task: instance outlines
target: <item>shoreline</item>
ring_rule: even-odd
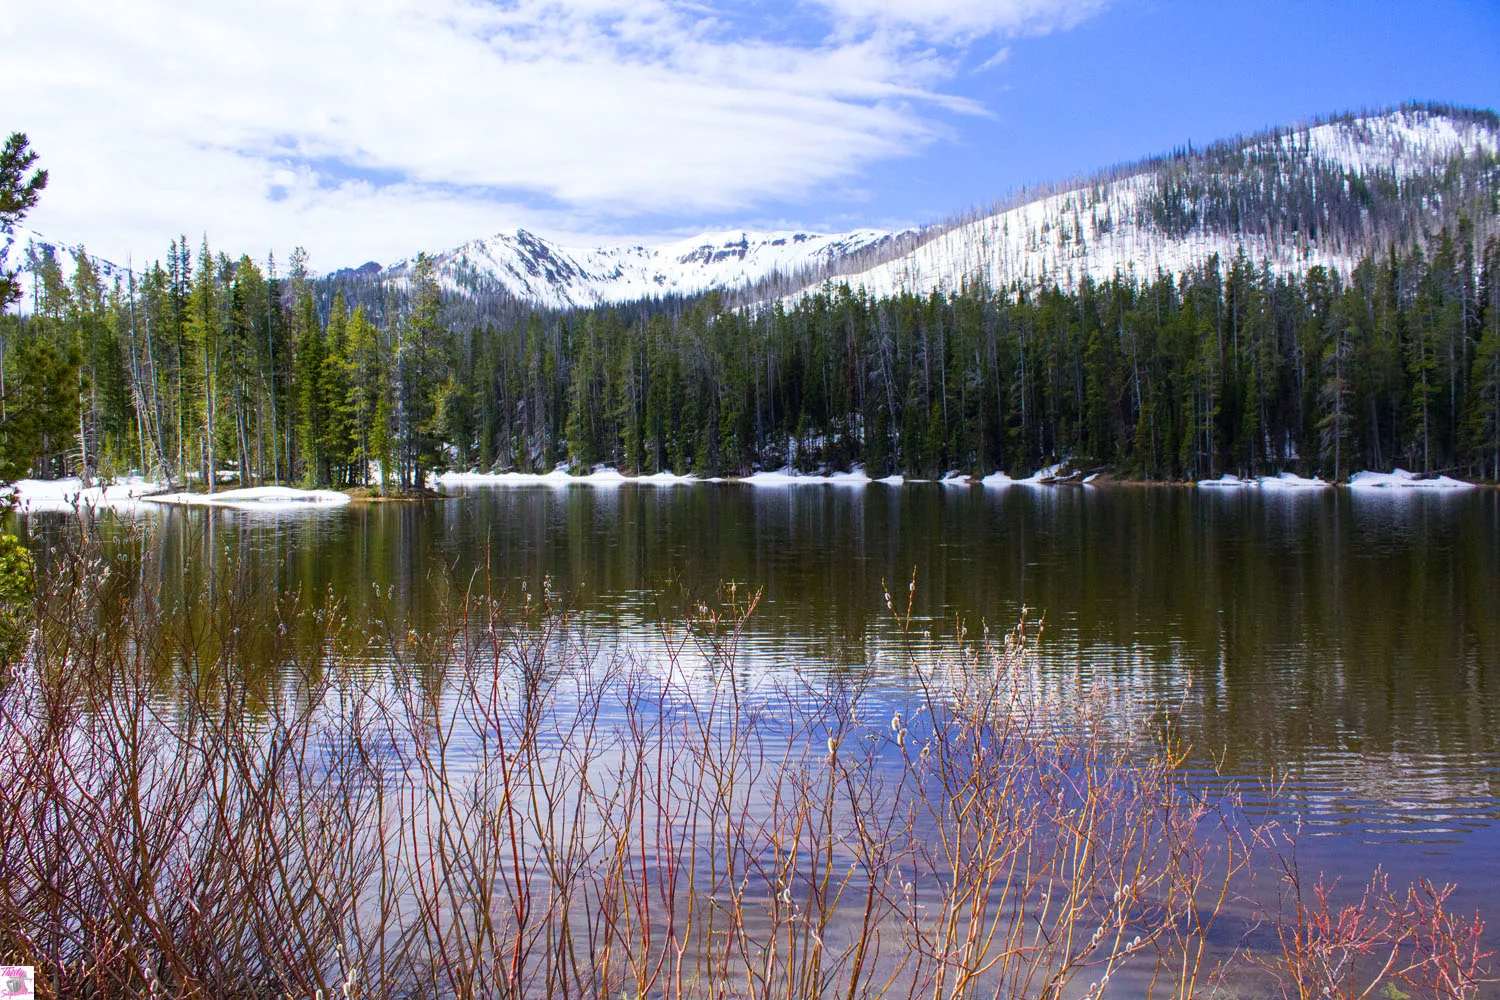
[[[476,471],[435,475],[431,481],[441,486],[528,486],[532,485],[649,486],[716,484],[734,484],[765,488],[797,486],[833,486],[846,487],[928,485],[981,487],[991,489],[1017,487],[1161,487],[1218,490],[1313,491],[1344,489],[1356,491],[1434,492],[1500,488],[1500,483],[1459,480],[1444,475],[1412,473],[1399,467],[1388,472],[1361,471],[1342,481],[1307,478],[1288,472],[1241,478],[1228,474],[1212,480],[1158,480],[1129,477],[1109,471],[1065,472],[1058,466],[1041,469],[1024,479],[999,472],[982,475],[952,472],[940,477],[914,476],[899,473],[879,478],[870,477],[859,465],[847,471],[804,472],[788,468],[761,471],[741,476],[707,477],[669,473],[630,475],[605,466],[581,475],[562,467],[547,473],[481,473]]]
[[[1066,472],[1057,465],[1018,479],[1000,472],[981,476],[952,472],[938,478],[893,475],[874,479],[857,466],[853,470],[809,473],[785,468],[742,476],[706,477],[668,473],[629,475],[608,467],[577,475],[563,466],[548,473],[440,473],[428,479],[436,488],[385,493],[371,487],[313,489],[274,485],[214,491],[170,490],[163,484],[132,475],[85,488],[80,479],[22,480],[0,487],[0,502],[9,501],[15,511],[26,513],[140,509],[144,507],[204,507],[259,511],[336,508],[352,504],[415,503],[455,499],[462,493],[449,490],[478,486],[634,488],[727,484],[767,489],[821,486],[851,488],[935,485],[950,488],[1010,489],[1015,488],[1188,488],[1221,493],[1315,493],[1339,489],[1366,495],[1448,494],[1500,488],[1500,484],[1460,480],[1439,474],[1421,475],[1397,468],[1390,472],[1360,472],[1341,482],[1284,473],[1242,479],[1229,474],[1210,480],[1154,480],[1129,477],[1109,472]]]

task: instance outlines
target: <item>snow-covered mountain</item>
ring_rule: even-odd
[[[22,307],[23,311],[28,310],[33,297],[32,283],[40,271],[44,261],[55,261],[57,265],[56,274],[64,286],[72,283],[80,249],[60,244],[24,226],[18,226],[11,229],[0,228],[0,264],[8,271],[17,270],[25,291]],[[107,287],[117,279],[127,280],[127,268],[91,254],[87,254],[88,260]]]
[[[837,280],[876,295],[958,288],[979,281],[995,288],[1053,283],[1072,288],[1086,276],[1099,280],[1122,274],[1150,280],[1159,270],[1177,274],[1216,255],[1227,262],[1243,251],[1255,265],[1268,264],[1273,271],[1302,271],[1318,263],[1347,273],[1368,251],[1418,242],[1463,218],[1493,233],[1500,199],[1500,122],[1493,113],[1425,108],[1404,109],[1276,131],[1119,169],[1035,198],[1023,198],[979,217],[938,226],[927,240],[911,250],[839,275]]]
[[[564,247],[523,230],[477,240],[434,256],[440,282],[459,297],[480,301],[490,293],[552,308],[583,307],[721,289],[738,304],[797,298],[832,281],[881,295],[904,291],[922,294],[982,282],[996,288],[1056,283],[1066,288],[1123,273],[1145,279],[1244,254],[1256,264],[1291,273],[1319,264],[1346,272],[1370,251],[1415,244],[1462,217],[1491,232],[1500,213],[1500,121],[1492,112],[1415,106],[1279,129],[1128,165],[1013,197],[989,210],[898,234],[866,229],[844,234],[719,232],[658,246]],[[365,276],[398,283],[411,272],[409,259],[379,272],[367,264]]]
[[[723,290],[735,306],[798,298],[831,282],[882,295],[905,291],[921,294],[982,282],[994,288],[1056,283],[1065,288],[1122,274],[1149,280],[1159,271],[1176,274],[1217,256],[1227,262],[1242,253],[1254,263],[1288,273],[1319,264],[1346,272],[1369,253],[1423,244],[1440,229],[1467,220],[1480,239],[1500,234],[1500,120],[1494,112],[1431,106],[1410,106],[1371,114],[1350,115],[1228,140],[1201,150],[1188,149],[1017,195],[988,209],[897,234],[870,229],[838,234],[802,232],[714,232],[659,245],[581,247],[563,246],[524,230],[474,240],[433,256],[438,277],[458,315],[477,320],[514,305],[567,309]],[[413,264],[410,258],[384,268],[374,263],[325,276],[380,315],[401,310]],[[0,245],[11,244],[9,267],[24,266],[28,251],[55,255],[65,280],[73,270],[72,254],[25,230],[0,236]],[[107,280],[125,269],[94,258]]]
[[[870,229],[840,234],[741,231],[708,233],[663,245],[640,245],[582,248],[559,245],[523,229],[476,240],[432,256],[443,289],[460,298],[481,298],[498,294],[532,305],[563,309],[636,301],[663,296],[691,296],[715,289],[740,290],[773,280],[797,286],[864,253],[912,242],[914,233],[891,233]],[[7,268],[18,269],[28,285],[46,259],[55,260],[57,277],[64,285],[71,283],[79,251],[20,226],[13,232],[0,231],[0,250],[8,251]],[[374,262],[327,276],[347,281],[405,285],[415,261],[406,259],[384,268]],[[106,284],[126,277],[126,268],[90,254],[89,260]],[[30,309],[30,292],[22,309]]]
[[[502,291],[521,300],[552,308],[584,307],[675,295],[692,295],[715,289],[741,289],[778,277],[790,281],[815,276],[851,257],[895,243],[904,235],[869,229],[834,235],[804,232],[710,232],[668,244],[581,248],[560,246],[523,229],[470,242],[432,257],[439,280],[446,289],[460,294]],[[379,272],[383,281],[408,277],[414,262],[406,259]]]

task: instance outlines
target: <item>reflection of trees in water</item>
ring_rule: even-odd
[[[451,613],[423,631],[373,628],[267,586],[234,566],[235,543],[255,549],[255,533],[205,529],[185,551],[150,533],[114,537],[112,554],[63,530],[43,580],[48,641],[0,689],[0,722],[15,751],[0,758],[0,857],[8,873],[0,917],[21,960],[42,967],[59,993],[426,995],[723,997],[1046,996],[1099,995],[1105,985],[1181,998],[1204,996],[1223,970],[1237,989],[1254,959],[1270,981],[1316,987],[1345,982],[1347,935],[1325,933],[1323,881],[1306,908],[1296,857],[1272,829],[1244,830],[1234,796],[1204,796],[1169,741],[1034,663],[1022,630],[977,646],[878,639],[892,668],[922,677],[896,700],[862,677],[754,676],[740,669],[750,597],[736,590],[679,622],[680,642],[654,671],[615,655],[542,601],[503,612],[434,585],[431,600]],[[1373,988],[1382,977],[1422,992],[1437,973],[1476,987],[1483,972],[1462,948],[1480,937],[1440,889],[1392,896],[1379,876],[1355,916],[1401,964],[1358,966]],[[158,590],[151,573],[173,553],[195,555],[204,572]],[[383,593],[365,609],[368,623],[401,621]],[[1268,882],[1260,896],[1240,896],[1253,856]],[[917,622],[898,597],[891,610],[903,639]]]
[[[519,604],[547,581],[594,631],[644,640],[730,583],[765,594],[750,627],[750,658],[768,668],[879,665],[895,632],[882,598],[885,583],[900,589],[917,573],[916,614],[940,635],[952,635],[960,617],[975,631],[985,622],[1008,624],[1027,606],[1047,617],[1041,655],[1050,670],[1117,691],[1122,711],[1184,702],[1196,741],[1227,749],[1229,766],[1254,768],[1276,763],[1313,770],[1318,761],[1420,752],[1447,759],[1495,753],[1500,723],[1500,621],[1492,602],[1500,587],[1500,497],[1488,490],[1451,498],[1369,499],[1342,491],[1290,497],[1138,487],[1106,489],[799,488],[764,490],[730,485],[681,488],[509,488],[472,490],[444,503],[367,505],[293,518],[176,510],[133,529],[112,521],[111,539],[119,552],[136,552],[141,573],[120,580],[158,595],[166,626],[191,650],[212,616],[289,621],[287,637],[249,628],[247,661],[273,665],[284,642],[313,643],[318,631],[312,610],[336,605],[363,633],[432,629],[469,593]]]

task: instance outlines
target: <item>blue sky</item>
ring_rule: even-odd
[[[668,238],[708,229],[901,227],[935,220],[1030,185],[1309,116],[1418,99],[1500,108],[1500,3],[1321,1],[1214,4],[1161,0],[382,0],[266,0],[256,5],[170,0],[104,6],[87,0],[26,5],[0,22],[0,129],[27,131],[53,179],[30,224],[45,235],[115,259],[159,257],[174,233],[258,257],[306,245],[316,268],[389,260],[521,226],[575,245]]]
[[[981,204],[1011,188],[1046,182],[1173,149],[1332,113],[1423,99],[1500,110],[1500,2],[1334,2],[1330,0],[1218,3],[1149,0],[1118,3],[1072,30],[1010,43],[1008,60],[989,71],[960,73],[949,88],[982,104],[993,117],[951,122],[959,136],[914,160],[884,162],[870,172],[872,189],[888,192],[892,217],[924,218],[966,204]],[[971,65],[984,54],[978,47],[968,58]]]

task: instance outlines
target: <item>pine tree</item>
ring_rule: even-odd
[[[230,403],[230,418],[224,431],[233,445],[241,486],[249,485],[254,469],[262,479],[265,473],[264,451],[267,437],[254,389],[265,386],[260,377],[261,338],[257,335],[263,321],[262,300],[264,296],[263,279],[259,270],[247,255],[242,255],[234,265],[228,291],[228,307],[223,336],[223,354],[220,370],[223,395]],[[270,436],[274,447],[275,432],[273,423]]]
[[[350,469],[357,449],[357,415],[352,397],[349,318],[344,296],[341,291],[335,295],[325,333],[325,349],[319,381],[319,393],[324,414],[324,421],[319,449],[328,472],[324,480],[339,486],[356,481]]]
[[[440,458],[437,394],[441,381],[445,334],[440,322],[441,298],[432,260],[420,253],[413,271],[411,289],[412,303],[409,313],[401,323],[394,362],[396,443],[401,485],[405,488],[425,488],[425,474]]]
[[[1334,479],[1342,479],[1345,450],[1351,435],[1351,421],[1348,409],[1352,393],[1349,371],[1352,359],[1352,332],[1342,309],[1334,313],[1329,326],[1328,339],[1322,355],[1323,380],[1318,395],[1318,404],[1323,415],[1319,423],[1321,453],[1325,463],[1331,463]]]
[[[0,482],[23,477],[40,460],[44,473],[56,474],[63,471],[62,461],[75,441],[80,413],[79,398],[76,388],[80,377],[81,359],[76,348],[66,349],[38,336],[25,336],[14,340],[9,351],[4,406],[0,416]]]
[[[1471,399],[1466,429],[1471,452],[1475,455],[1481,476],[1488,457],[1491,480],[1500,481],[1500,238],[1490,238],[1483,256],[1482,278],[1478,295],[1477,322],[1481,331],[1475,352],[1469,381]]]
[[[355,472],[351,481],[368,486],[371,461],[379,462],[383,487],[391,468],[389,401],[391,390],[377,329],[367,318],[363,307],[357,307],[347,323],[347,341],[344,410],[352,424],[353,449]]]
[[[303,248],[297,246],[292,253],[289,272],[291,301],[287,334],[291,350],[289,416],[292,438],[288,443],[288,475],[313,484],[326,482],[326,466],[321,448],[326,420],[326,401],[322,384],[326,350],[324,329],[320,319],[307,266],[307,255]]]
[[[196,274],[189,300],[186,335],[195,348],[200,364],[196,375],[202,403],[202,423],[199,435],[199,449],[203,482],[209,492],[215,491],[217,474],[216,431],[218,403],[217,387],[220,340],[222,331],[219,304],[220,289],[206,236],[201,245]]]
[[[444,463],[546,471],[559,461],[615,464],[634,472],[739,473],[791,463],[809,471],[863,462],[870,473],[1016,472],[1071,458],[1155,478],[1196,478],[1228,471],[1273,472],[1285,467],[1343,477],[1361,467],[1459,468],[1473,475],[1500,474],[1500,250],[1472,253],[1462,227],[1459,241],[1434,239],[1429,255],[1392,249],[1363,261],[1346,279],[1315,267],[1305,275],[1275,275],[1243,258],[1141,283],[1121,277],[1071,290],[1049,287],[872,298],[841,288],[759,311],[728,311],[715,299],[556,315],[522,308],[480,324],[469,302],[440,293],[431,261],[422,260],[407,285],[362,285],[309,275],[303,253],[294,257],[288,295],[245,256],[234,262],[173,240],[165,257],[111,292],[84,255],[67,282],[63,260],[41,245],[33,246],[33,315],[1,318],[0,430],[38,450],[43,474],[137,462],[215,472],[221,458],[247,482],[274,476],[344,484],[367,483],[374,468],[410,487]],[[15,413],[20,370],[64,372],[73,396],[67,432]],[[57,412],[57,394],[25,405]]]
[[[48,181],[48,172],[43,169],[33,169],[39,157],[29,146],[29,142],[25,133],[11,133],[0,151],[0,229],[11,231],[37,202]],[[21,285],[16,281],[16,270],[6,270],[6,248],[0,248],[0,315],[22,295]],[[0,355],[3,355],[3,343],[0,343]]]

